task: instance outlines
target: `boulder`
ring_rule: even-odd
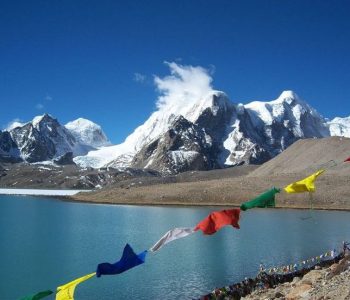
[[[288,300],[294,300],[305,299],[309,299],[308,295],[308,291],[312,288],[312,286],[308,284],[300,284],[294,288],[287,294],[285,299]]]

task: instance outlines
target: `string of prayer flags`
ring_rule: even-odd
[[[96,275],[95,271],[94,273],[89,274],[81,277],[70,282],[64,285],[57,287],[57,289],[56,300],[74,300],[74,293],[75,289],[78,284],[87,280]]]
[[[288,185],[284,189],[287,193],[291,193],[310,192],[315,192],[316,189],[314,183],[317,177],[322,174],[325,170],[321,169],[315,173],[301,180]]]
[[[223,226],[230,225],[238,229],[240,228],[239,224],[238,224],[240,216],[240,209],[231,209],[229,210],[215,211],[211,213],[204,219],[199,223],[196,226],[194,230],[196,231],[200,229],[201,230],[202,230],[204,234],[209,235],[213,234],[222,228]]]
[[[166,244],[170,242],[178,239],[183,238],[195,232],[194,228],[175,228],[171,230],[170,230],[165,234],[161,237],[161,239],[154,244],[149,250],[152,252],[154,252],[158,250]]]
[[[254,207],[262,208],[271,207],[275,207],[275,194],[281,192],[279,191],[281,190],[274,187],[269,190],[263,193],[257,197],[247,202],[243,203],[240,207],[241,210],[246,211],[247,209],[256,208]]]
[[[301,269],[308,265],[315,263],[319,263],[323,258],[329,257],[334,258],[336,254],[336,250],[332,250],[324,253],[318,256],[310,258],[306,260],[301,261],[298,263],[293,264],[284,266],[277,267],[273,267],[266,270],[270,273],[285,273],[297,271],[299,268]],[[264,269],[260,267],[260,271],[264,271]]]
[[[102,275],[114,275],[122,273],[134,267],[144,263],[147,252],[147,250],[146,250],[141,253],[137,255],[128,243],[124,248],[122,256],[120,260],[113,264],[109,263],[102,263],[97,266],[96,276],[99,277]]]
[[[26,296],[20,299],[21,300],[39,300],[44,298],[52,294],[54,292],[50,290],[45,290],[47,291],[42,291],[37,293],[33,295]]]

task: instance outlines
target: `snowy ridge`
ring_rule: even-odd
[[[319,113],[305,102],[293,91],[285,91],[276,99],[268,102],[258,101],[254,101],[245,105],[237,104],[237,115],[228,127],[231,130],[227,138],[223,143],[223,146],[226,150],[226,156],[221,155],[221,159],[224,165],[234,165],[244,163],[261,163],[277,155],[287,147],[300,138],[317,138],[329,136],[329,130],[325,120]]]
[[[17,127],[21,127],[25,125],[26,123],[21,122],[17,121],[14,121],[10,123],[5,129],[5,131],[10,131],[15,128]]]
[[[337,117],[327,123],[329,127],[331,136],[339,136],[350,137],[350,116],[343,118]]]
[[[174,75],[158,80],[158,87],[162,92],[157,104],[158,108],[151,116],[119,145],[111,145],[108,139],[100,126],[86,119],[80,118],[70,122],[63,126],[49,114],[36,117],[28,123],[12,122],[10,131],[0,131],[0,161],[17,162],[21,159],[28,162],[52,161],[62,155],[74,155],[73,161],[82,167],[147,168],[153,169],[165,174],[172,174],[189,170],[207,170],[215,168],[245,164],[261,164],[277,155],[300,138],[319,138],[331,136],[341,136],[350,137],[350,117],[327,120],[292,91],[284,91],[277,99],[270,101],[254,101],[245,105],[232,103],[223,92],[213,90],[207,77],[201,78],[202,75],[188,76],[199,71],[190,69],[183,76],[195,81],[200,77],[203,82],[190,92],[190,86]]]
[[[76,157],[73,161],[82,166],[100,167],[104,166],[123,167],[149,167],[154,168],[164,173],[165,164],[169,166],[171,162],[182,166],[187,165],[199,165],[193,163],[194,158],[202,157],[205,161],[200,166],[230,166],[245,163],[261,163],[275,156],[297,140],[301,138],[319,138],[334,135],[350,135],[350,117],[346,119],[337,118],[328,123],[317,111],[306,103],[294,91],[284,91],[277,99],[265,102],[261,101],[254,101],[245,105],[232,103],[223,92],[211,90],[205,95],[195,100],[192,94],[190,101],[183,99],[187,94],[176,94],[176,101],[162,100],[158,110],[153,113],[145,123],[137,128],[122,144],[108,147],[104,147],[96,151],[91,151],[85,156]],[[202,144],[202,150],[194,151],[190,146],[174,148],[173,142],[165,141],[164,133],[171,131],[179,116],[202,128],[206,139],[211,143]],[[159,143],[165,151],[163,156],[159,153]],[[184,138],[179,136],[179,140],[190,140]],[[207,151],[211,153],[209,158]],[[157,150],[151,149],[156,146]]]
[[[0,160],[9,161],[16,161],[23,160],[31,163],[41,161],[51,160],[71,152],[75,155],[84,155],[90,151],[96,149],[97,145],[108,145],[109,141],[103,132],[100,126],[88,120],[83,119],[79,119],[70,123],[71,126],[66,127],[61,125],[58,120],[48,114],[43,115],[37,116],[31,121],[26,123],[14,122],[13,121],[8,131],[0,132]],[[79,127],[80,132],[75,128]],[[72,132],[67,128],[72,128]]]
[[[119,164],[112,164],[116,167],[126,167],[131,161],[134,155],[145,145],[149,143],[167,131],[176,119],[180,115],[192,122],[197,121],[200,115],[208,108],[212,110],[214,115],[218,111],[218,106],[213,100],[215,95],[223,104],[220,105],[230,105],[227,96],[222,92],[216,91],[212,91],[196,102],[190,101],[188,103],[184,100],[181,101],[182,105],[171,103],[161,106],[157,111],[152,113],[148,120],[142,125],[136,128],[134,132],[126,138],[126,140],[121,144],[108,147],[104,147],[95,151],[91,151],[85,156],[79,156],[74,158],[74,162],[84,167],[88,166],[98,168],[110,163],[111,161],[116,160],[122,162]],[[124,159],[120,159],[120,155],[124,157]]]
[[[86,145],[97,148],[104,146],[107,146],[111,144],[100,126],[89,120],[83,118],[79,118],[75,120],[67,123],[65,126],[75,138],[77,142],[83,145]]]
[[[294,135],[301,138],[304,137],[304,133],[302,121],[302,115],[308,114],[316,120],[318,121],[318,128],[311,128],[311,131],[314,130],[315,135],[327,136],[329,133],[323,117],[314,109],[305,102],[301,100],[299,96],[293,91],[284,91],[277,99],[269,102],[255,101],[244,106],[251,115],[257,126],[263,124],[264,126],[268,125],[272,125],[273,122],[283,122],[285,128],[292,126],[292,128]]]

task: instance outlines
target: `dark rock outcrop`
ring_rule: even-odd
[[[62,155],[56,159],[54,159],[54,163],[58,165],[75,165],[74,161],[73,160],[73,152],[68,152],[63,155]]]
[[[20,154],[20,153],[16,144],[12,138],[9,132],[5,131],[0,131],[0,161],[3,162],[8,162],[13,163],[21,161]]]
[[[208,170],[216,167],[215,162],[211,157],[215,157],[213,145],[210,138],[206,133],[204,129],[180,116],[174,122],[170,129],[158,138],[145,146],[136,154],[131,163],[132,167],[137,168],[148,168],[156,170],[164,174],[177,173],[189,170]]]

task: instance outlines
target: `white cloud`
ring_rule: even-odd
[[[16,118],[14,119],[7,124],[4,128],[5,130],[9,131],[14,128],[19,127],[20,127],[26,124],[26,123],[19,119],[20,118]]]
[[[39,110],[43,110],[44,109],[44,105],[40,103],[36,104],[35,108]]]
[[[154,81],[158,91],[159,91],[160,95],[157,100],[157,108],[163,108],[169,106],[178,106],[185,105],[189,102],[194,102],[206,96],[209,92],[213,91],[212,84],[212,78],[210,75],[210,71],[200,66],[187,66],[178,64],[174,62],[165,62],[170,68],[171,75],[161,78],[155,75]]]
[[[146,75],[144,75],[140,73],[136,73],[138,72],[134,73],[134,75],[133,79],[135,82],[144,83],[146,79]]]
[[[44,99],[46,101],[52,101],[53,99],[54,98],[49,95],[46,95]]]

